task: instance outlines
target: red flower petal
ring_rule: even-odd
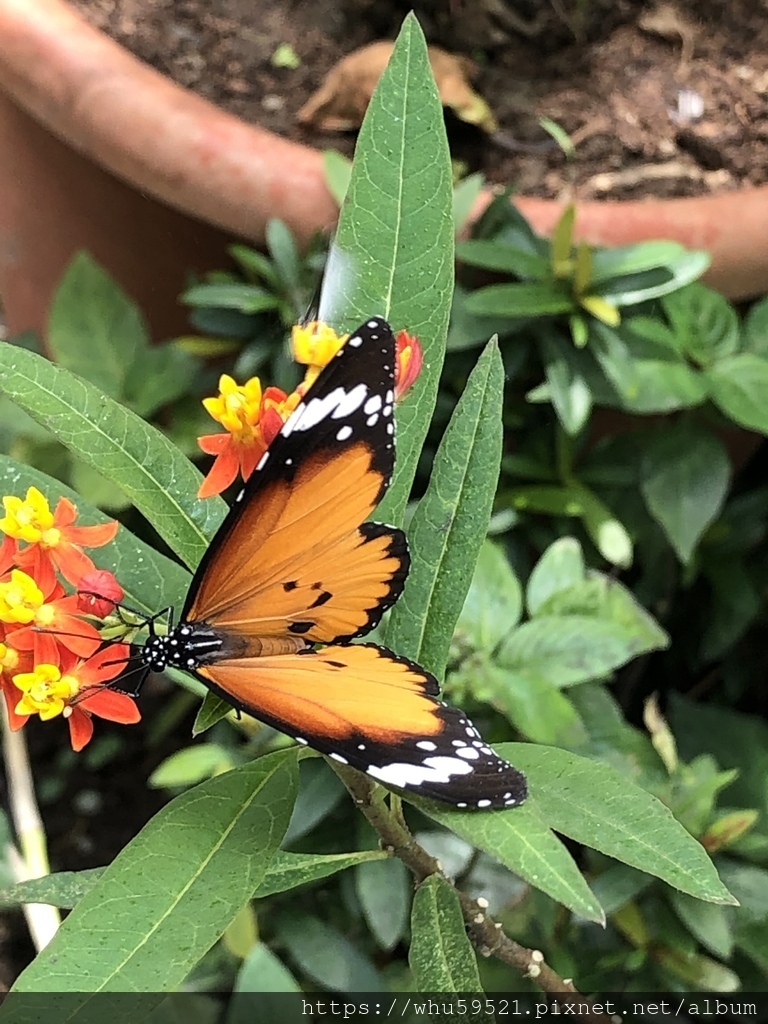
[[[134,700],[128,695],[104,686],[90,693],[75,707],[84,709],[90,713],[99,717],[122,724],[135,724],[141,720],[141,714]]]
[[[95,566],[92,560],[76,545],[63,542],[56,547],[50,550],[52,560],[66,580],[75,587],[84,575],[95,571]]]
[[[235,480],[239,467],[239,460],[233,444],[230,445],[218,455],[211,469],[202,483],[198,491],[198,498],[205,498],[221,493]]]
[[[76,752],[81,751],[88,743],[92,737],[93,733],[93,725],[91,717],[78,705],[74,705],[70,707],[71,713],[68,718],[68,722],[70,731],[70,738],[72,749]]]
[[[106,545],[115,538],[119,526],[117,519],[104,523],[86,526],[70,526],[61,532],[65,540],[71,544],[83,547],[98,547]]]

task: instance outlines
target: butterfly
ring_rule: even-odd
[[[395,458],[394,433],[395,339],[387,321],[373,316],[359,327],[321,373],[283,427],[236,498],[195,573],[178,624],[165,635],[150,635],[140,654],[145,665],[158,672],[171,665],[191,673],[230,704],[341,763],[351,765],[384,784],[465,808],[512,807],[526,797],[525,776],[493,752],[464,713],[440,702],[438,680],[415,663],[380,646],[352,642],[370,632],[402,593],[410,563],[404,532],[368,519],[390,484]]]

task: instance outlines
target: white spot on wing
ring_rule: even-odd
[[[351,437],[353,432],[352,427],[348,425],[343,425],[339,430],[336,435],[336,439],[341,442],[346,440]]]
[[[423,740],[416,743],[416,747],[422,750],[429,752],[435,751],[438,748],[434,742],[430,741]]]
[[[449,783],[453,775],[465,775],[472,772],[472,766],[456,757],[439,756],[424,759],[421,765],[395,762],[381,767],[373,766],[368,767],[368,774],[387,784],[402,788],[407,786],[418,787],[426,783]]]
[[[380,412],[383,404],[380,395],[373,394],[366,402],[363,408],[364,413],[367,415],[371,415]]]
[[[348,339],[346,344],[351,347],[355,348],[359,347],[362,343],[362,337],[358,335],[354,335]]]
[[[464,747],[457,751],[458,756],[464,758],[468,760],[475,760],[479,758],[479,752],[472,747]]]

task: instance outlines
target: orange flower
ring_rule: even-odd
[[[423,353],[420,342],[416,336],[412,336],[405,330],[401,330],[396,337],[395,394],[395,400],[399,401],[411,387],[420,373],[423,363]]]
[[[78,595],[64,596],[64,589],[56,580],[46,593],[31,576],[19,569],[13,569],[8,580],[0,582],[0,622],[5,623],[5,632],[17,650],[34,652],[35,663],[54,662],[59,644],[84,658],[93,654],[102,641],[95,627],[77,616]]]
[[[37,488],[30,487],[24,500],[9,495],[3,498],[6,515],[0,521],[0,530],[8,537],[25,542],[27,546],[16,555],[16,564],[30,574],[44,591],[49,591],[55,578],[55,569],[59,570],[66,580],[76,586],[83,575],[96,569],[93,562],[83,551],[83,546],[100,547],[114,539],[118,526],[117,521],[91,526],[74,526],[78,508],[70,501],[62,496],[52,514],[45,498]]]
[[[198,443],[205,454],[215,455],[215,462],[200,487],[197,496],[202,498],[221,493],[234,481],[239,471],[243,480],[247,480],[287,418],[300,401],[300,396],[295,393],[290,396],[280,389],[271,386],[263,392],[259,378],[253,377],[241,387],[230,377],[224,374],[219,381],[220,394],[216,397],[203,400],[203,404],[212,417],[224,426],[228,432],[198,437]]]
[[[72,748],[79,752],[91,739],[93,732],[92,715],[123,724],[134,724],[140,720],[140,714],[134,700],[128,695],[114,690],[108,685],[123,669],[130,655],[130,647],[119,644],[105,647],[86,660],[82,660],[69,651],[60,651],[60,660],[50,663],[38,663],[32,671],[14,674],[13,681],[21,696],[17,701],[15,711],[22,724],[30,715],[37,714],[44,721],[61,715],[68,720]]]

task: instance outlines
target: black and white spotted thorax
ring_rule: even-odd
[[[225,639],[203,625],[196,623],[194,627],[186,623],[181,623],[166,636],[154,635],[149,637],[141,651],[142,663],[153,671],[161,672],[170,667],[191,671],[199,666],[216,660],[224,654]]]

